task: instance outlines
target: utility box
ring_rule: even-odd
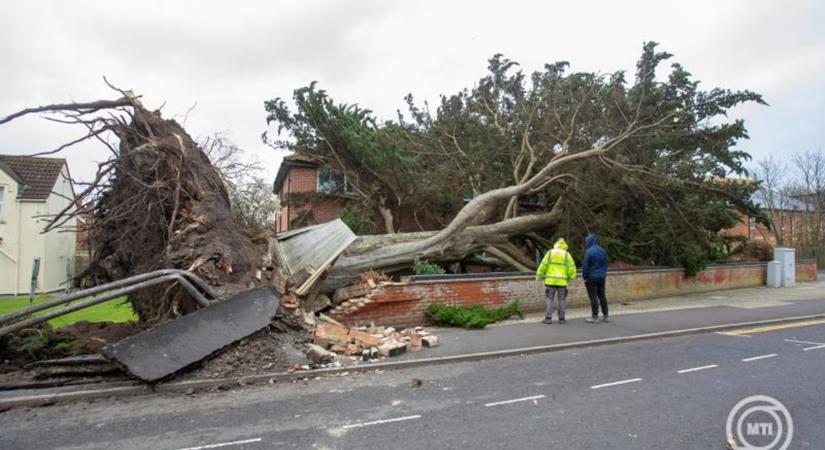
[[[781,281],[780,283],[782,287],[790,287],[795,285],[795,248],[784,248],[778,247],[774,249],[774,261],[780,263],[781,267]]]
[[[777,288],[781,287],[782,273],[782,264],[778,261],[772,261],[767,263],[767,275],[766,286],[770,288]]]

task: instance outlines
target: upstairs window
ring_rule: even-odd
[[[340,194],[352,192],[348,184],[345,175],[327,167],[319,167],[317,174],[317,192],[329,194]]]

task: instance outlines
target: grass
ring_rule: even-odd
[[[57,329],[80,321],[99,322],[124,322],[137,320],[137,316],[132,309],[130,304],[126,301],[126,297],[119,297],[100,304],[73,312],[50,320],[48,324]],[[5,315],[29,307],[29,296],[20,296],[16,297],[10,296],[4,297],[0,296],[0,316]],[[40,304],[55,298],[48,295],[40,295],[34,298],[33,304]],[[61,308],[63,305],[38,312],[39,314]]]

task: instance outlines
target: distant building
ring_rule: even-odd
[[[765,241],[773,245],[778,245],[776,234],[782,237],[782,245],[791,247],[808,244],[813,241],[814,234],[819,232],[819,241],[825,240],[825,221],[823,217],[817,218],[818,214],[815,208],[810,204],[806,204],[804,197],[796,196],[785,200],[781,208],[775,208],[771,209],[761,204],[761,210],[771,220],[771,228],[757,222],[757,218],[742,216],[739,224],[733,228],[724,231],[725,235],[745,237],[749,240]]]
[[[36,261],[40,268],[36,283],[36,291],[40,293],[55,291],[69,286],[65,283],[73,277],[76,240],[74,232],[61,232],[57,230],[41,233],[49,217],[57,214],[71,203],[75,197],[68,167],[64,159],[6,155],[0,155],[0,294],[21,294],[29,292],[32,276],[32,268]],[[70,220],[61,228],[73,231],[75,224],[74,220]]]

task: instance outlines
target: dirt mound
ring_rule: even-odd
[[[294,364],[304,364],[307,360],[302,349],[311,341],[311,336],[307,333],[295,332],[279,333],[266,329],[258,332],[231,345],[202,363],[199,367],[185,373],[181,379],[233,377],[285,371]]]

